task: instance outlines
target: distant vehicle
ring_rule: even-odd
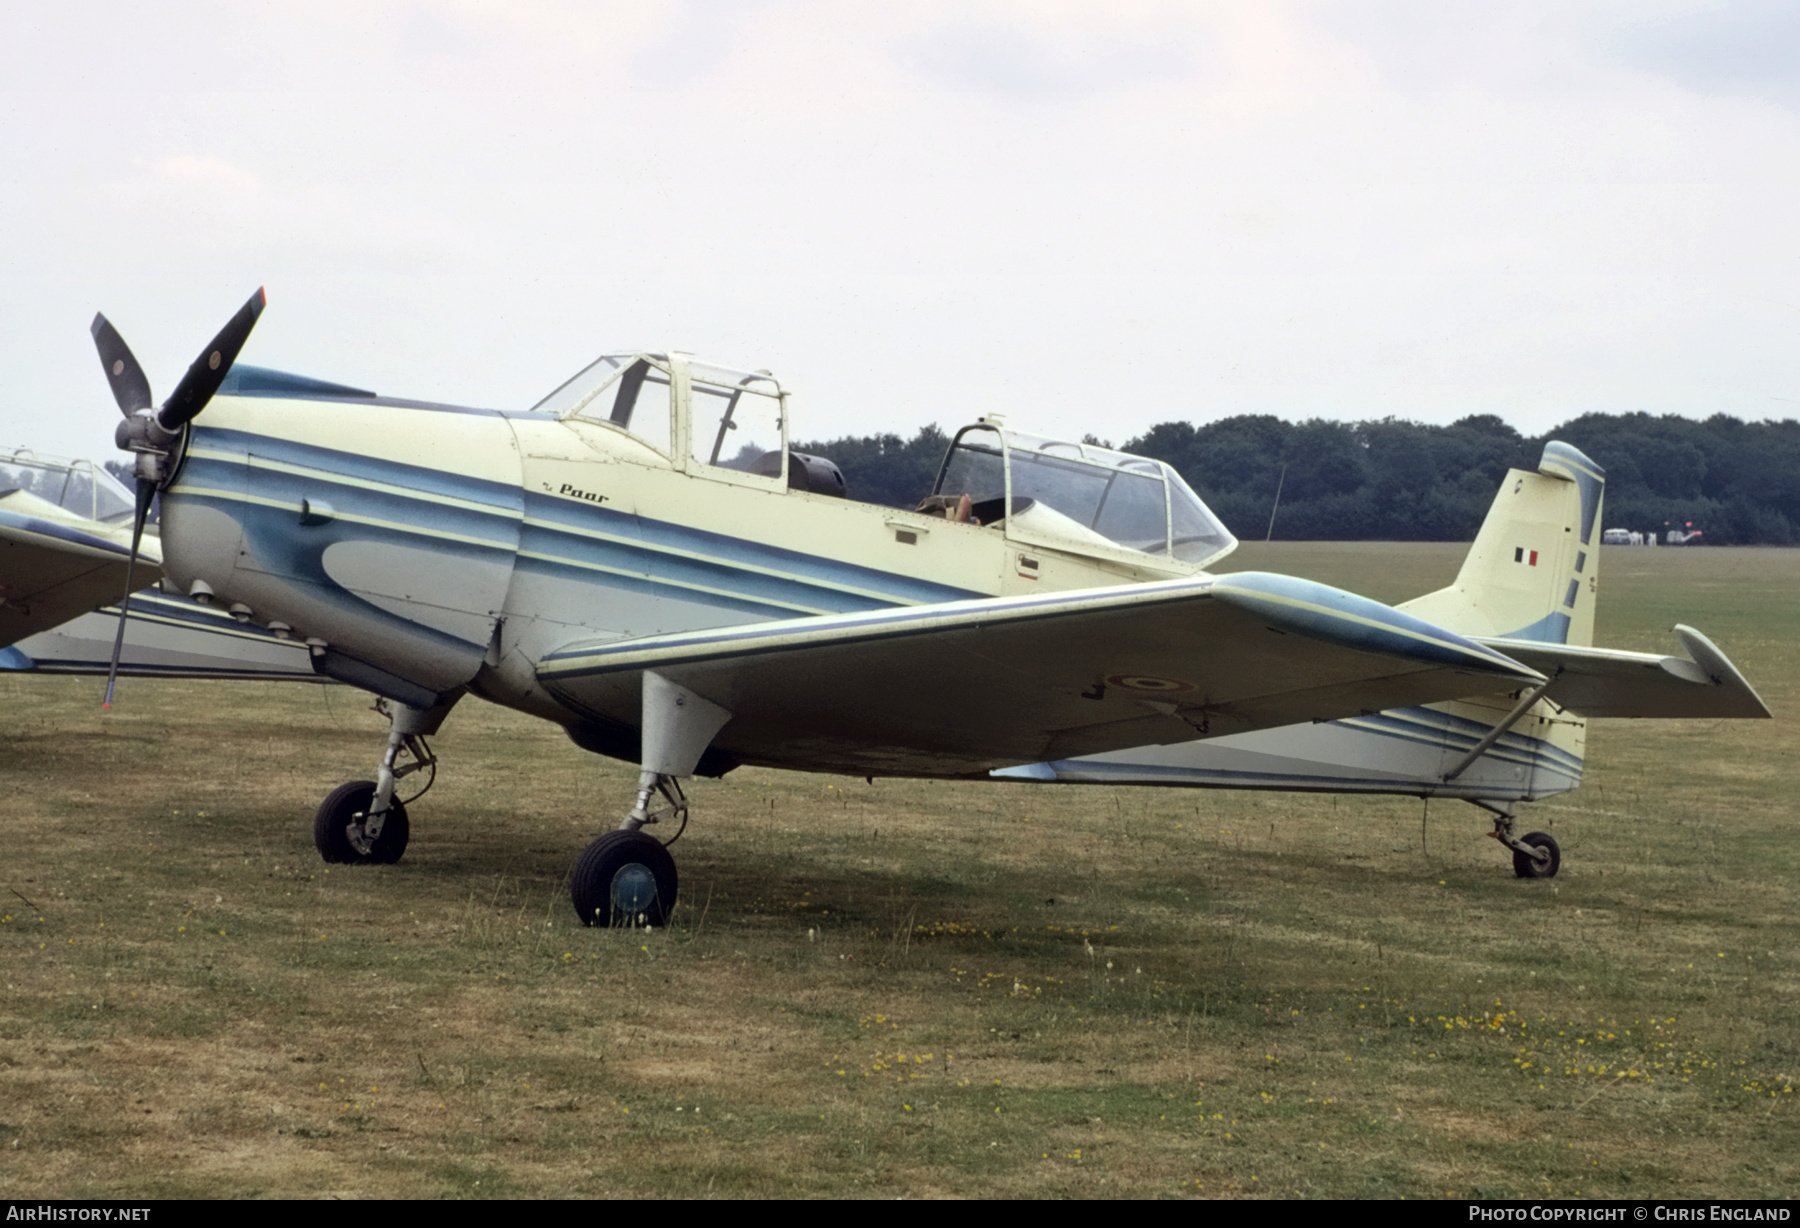
[[[1690,521],[1690,528],[1686,530],[1673,528],[1668,529],[1664,536],[1665,543],[1671,545],[1680,545],[1691,544],[1703,536],[1702,530],[1692,530]]]
[[[1605,529],[1602,535],[1602,543],[1608,545],[1644,545],[1644,533],[1621,528]]]

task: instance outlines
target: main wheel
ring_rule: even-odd
[[[672,912],[677,897],[678,879],[674,861],[660,842],[640,831],[614,830],[598,838],[582,853],[571,874],[571,901],[583,924],[594,926],[639,925],[662,927]]]
[[[393,864],[402,857],[409,839],[410,829],[405,807],[396,799],[391,802],[379,836],[373,841],[353,840],[350,830],[353,824],[360,825],[374,799],[377,786],[368,780],[345,783],[327,796],[316,813],[314,827],[315,844],[325,862],[337,864]]]
[[[1541,832],[1532,832],[1522,838],[1523,843],[1547,851],[1548,861],[1542,863],[1523,851],[1514,850],[1514,867],[1516,876],[1523,878],[1550,878],[1555,876],[1560,866],[1560,851],[1556,841],[1548,834]]]

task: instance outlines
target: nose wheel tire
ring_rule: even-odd
[[[679,881],[673,860],[661,843],[640,831],[614,830],[594,841],[578,860],[571,874],[571,899],[581,923],[591,926],[663,926],[674,909]]]
[[[397,800],[391,801],[379,835],[371,841],[363,834],[363,823],[377,791],[373,781],[357,781],[342,785],[326,797],[316,813],[314,825],[315,843],[323,860],[335,864],[393,864],[402,857],[409,839],[409,822],[403,805]]]
[[[1522,842],[1547,853],[1547,860],[1541,861],[1522,851],[1515,850],[1513,861],[1516,876],[1522,878],[1553,878],[1560,867],[1560,851],[1556,841],[1548,833],[1534,832],[1523,836]]]

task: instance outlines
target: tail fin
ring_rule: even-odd
[[[1397,608],[1464,635],[1521,639],[1580,646],[1592,645],[1597,582],[1600,514],[1605,472],[1576,448],[1554,440],[1546,445],[1536,474],[1510,469],[1453,585],[1402,604]]]

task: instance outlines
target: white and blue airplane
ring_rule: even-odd
[[[406,848],[410,822],[396,782],[435,761],[425,740],[469,694],[559,723],[579,747],[638,764],[638,790],[622,823],[590,844],[571,871],[573,905],[584,923],[662,922],[677,898],[677,869],[650,825],[688,819],[681,779],[751,765],[863,775],[1123,782],[1450,795],[1485,805],[1521,876],[1554,875],[1560,855],[1548,835],[1514,833],[1513,805],[1575,787],[1587,716],[1768,716],[1766,708],[1720,652],[1695,632],[1679,630],[1686,657],[1592,649],[1602,472],[1573,448],[1552,443],[1537,473],[1512,472],[1455,586],[1396,608],[1293,576],[1208,572],[1237,542],[1172,468],[1151,459],[1025,433],[991,415],[955,434],[933,489],[914,512],[853,501],[831,461],[789,450],[789,394],[771,374],[720,368],[671,350],[602,356],[529,410],[512,412],[423,403],[234,363],[265,303],[260,290],[214,340],[161,407],[121,336],[100,316],[92,332],[123,417],[116,440],[137,458],[132,552],[153,498],[160,492],[162,586],[306,652],[311,672],[381,695],[393,724],[377,779],[343,785],[318,808],[314,840],[329,862],[394,863]]]

